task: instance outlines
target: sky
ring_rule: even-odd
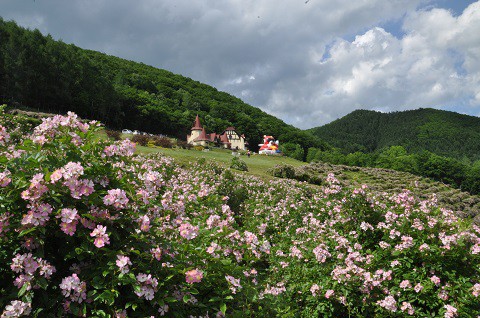
[[[0,0],[0,18],[17,22],[21,26],[38,30],[66,43],[165,69],[213,86],[271,114],[296,127],[303,129],[324,125],[357,109],[366,109],[387,112],[431,107],[480,117],[480,1],[446,0],[134,0]]]

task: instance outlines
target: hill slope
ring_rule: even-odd
[[[420,109],[409,111],[386,113],[364,110],[357,110],[329,124],[307,130],[316,136],[349,153],[357,151],[371,152],[394,145],[402,146],[410,152],[419,152],[423,150],[427,150],[442,156],[461,158],[465,156],[473,160],[480,159],[480,118],[451,112],[432,109]]]
[[[456,189],[446,184],[408,173],[389,169],[365,167],[356,167],[341,165],[336,165],[325,163],[314,163],[306,165],[298,166],[294,168],[291,166],[289,175],[283,172],[289,167],[280,164],[269,171],[273,176],[286,177],[301,181],[305,181],[312,184],[324,185],[329,174],[333,173],[343,187],[358,188],[366,184],[370,190],[377,193],[387,193],[391,195],[401,193],[406,190],[414,196],[422,200],[426,200],[435,195],[439,207],[446,208],[453,211],[458,215],[464,218],[473,219],[475,223],[480,225],[480,196]]]
[[[252,149],[261,141],[264,134],[272,135],[283,142],[287,141],[298,144],[305,150],[309,147],[324,147],[323,143],[308,133],[285,123],[253,106],[247,104],[235,97],[200,82],[140,63],[129,61],[97,52],[87,50],[55,40],[50,36],[44,36],[37,30],[28,30],[17,26],[15,22],[6,22],[0,18],[0,104],[29,107],[37,110],[64,114],[68,111],[73,111],[84,118],[101,120],[110,128],[118,129],[127,128],[169,135],[185,139],[198,113],[207,131],[220,133],[229,126],[235,126],[238,132],[244,134]]]

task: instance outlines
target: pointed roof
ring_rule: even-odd
[[[190,129],[193,130],[202,130],[203,128],[200,122],[200,120],[198,115],[197,113],[196,118],[194,124],[194,126]]]
[[[215,142],[215,139],[220,135],[218,135],[215,133],[210,133],[208,136],[210,141],[213,142]]]
[[[209,138],[208,138],[204,128],[202,128],[202,130],[198,137],[194,140],[197,141],[209,141]]]

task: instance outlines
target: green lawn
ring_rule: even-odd
[[[210,151],[199,151],[193,149],[189,150],[177,148],[170,149],[157,147],[146,147],[137,145],[137,153],[141,154],[160,153],[173,158],[178,164],[187,165],[200,159],[203,158],[208,161],[212,161],[225,166],[225,167],[229,167],[233,158],[231,150],[221,149],[210,149]],[[249,171],[246,173],[257,175],[263,178],[267,177],[271,177],[267,172],[267,170],[279,164],[288,164],[296,167],[307,164],[304,162],[287,157],[281,156],[271,156],[252,154],[249,159],[245,154],[239,158],[247,164]],[[104,139],[108,139],[104,130],[97,132],[98,138]],[[132,138],[132,134],[122,134],[121,139]]]
[[[208,161],[213,161],[229,167],[233,157],[231,150],[221,149],[212,149],[209,151],[200,151],[196,150],[156,148],[137,146],[137,152],[145,154],[158,152],[175,159],[180,164],[186,164],[197,161],[198,159],[203,158]],[[270,176],[266,173],[268,169],[273,167],[278,164],[288,164],[294,166],[300,166],[306,163],[291,158],[280,156],[269,156],[256,154],[250,156],[250,159],[245,155],[240,156],[240,159],[244,161],[247,165],[249,170],[248,173],[255,174],[263,177]]]

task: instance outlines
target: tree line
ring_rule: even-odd
[[[316,161],[353,166],[383,168],[406,172],[425,177],[448,184],[452,186],[468,192],[472,194],[480,194],[480,160],[473,161],[466,159],[461,160],[451,157],[441,156],[426,150],[415,153],[410,153],[402,146],[391,146],[381,150],[369,153],[362,152],[358,151],[346,154],[335,148],[324,151],[312,147],[308,151],[306,160],[311,163]]]

